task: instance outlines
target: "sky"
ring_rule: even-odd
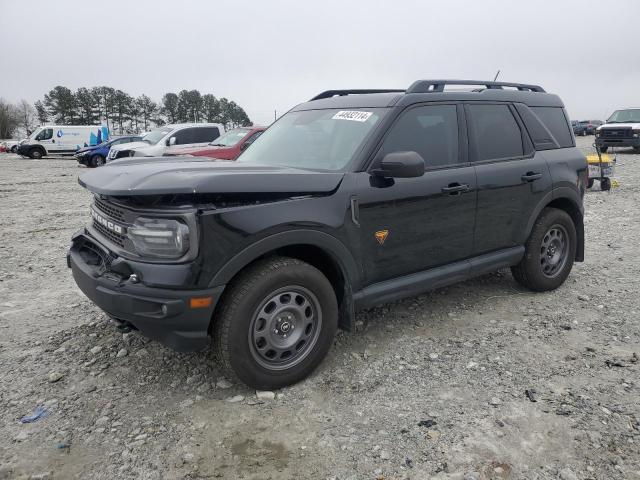
[[[492,79],[500,69],[499,80],[536,84],[562,97],[572,119],[605,119],[614,109],[640,105],[640,0],[423,0],[260,0],[226,1],[109,0],[105,2],[80,0],[0,0],[0,97],[10,101],[41,99],[56,84],[72,88],[108,85],[136,96],[145,93],[158,102],[166,92],[192,88],[236,101],[256,124],[269,124],[278,115],[324,90],[338,88],[407,88],[414,80],[433,78]]]

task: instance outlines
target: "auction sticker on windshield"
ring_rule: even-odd
[[[369,119],[373,112],[355,111],[338,111],[331,119],[348,120],[360,122],[365,122]]]

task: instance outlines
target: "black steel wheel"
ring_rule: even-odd
[[[293,384],[307,377],[320,363],[330,349],[337,328],[338,310],[336,295],[330,283],[320,270],[309,264],[297,259],[286,257],[271,257],[257,262],[244,270],[227,287],[213,318],[213,340],[216,353],[228,375],[234,376],[251,387],[263,390],[270,390]]]
[[[94,168],[105,165],[105,159],[102,155],[96,154],[91,157],[90,162],[90,166]]]
[[[563,210],[552,208],[545,208],[536,221],[528,240],[525,244],[525,255],[519,263],[511,268],[513,276],[520,284],[534,291],[548,291],[559,287],[567,278],[572,268],[575,259],[577,244],[576,227],[570,215]]]

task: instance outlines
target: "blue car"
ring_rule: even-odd
[[[81,148],[75,153],[75,157],[79,163],[91,168],[98,167],[104,165],[111,146],[125,143],[134,142],[141,140],[142,136],[122,136],[120,137],[111,139],[98,145]]]

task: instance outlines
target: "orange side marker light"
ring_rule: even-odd
[[[190,299],[190,308],[194,309],[199,308],[207,308],[211,306],[212,302],[212,297],[193,297],[191,298]]]

